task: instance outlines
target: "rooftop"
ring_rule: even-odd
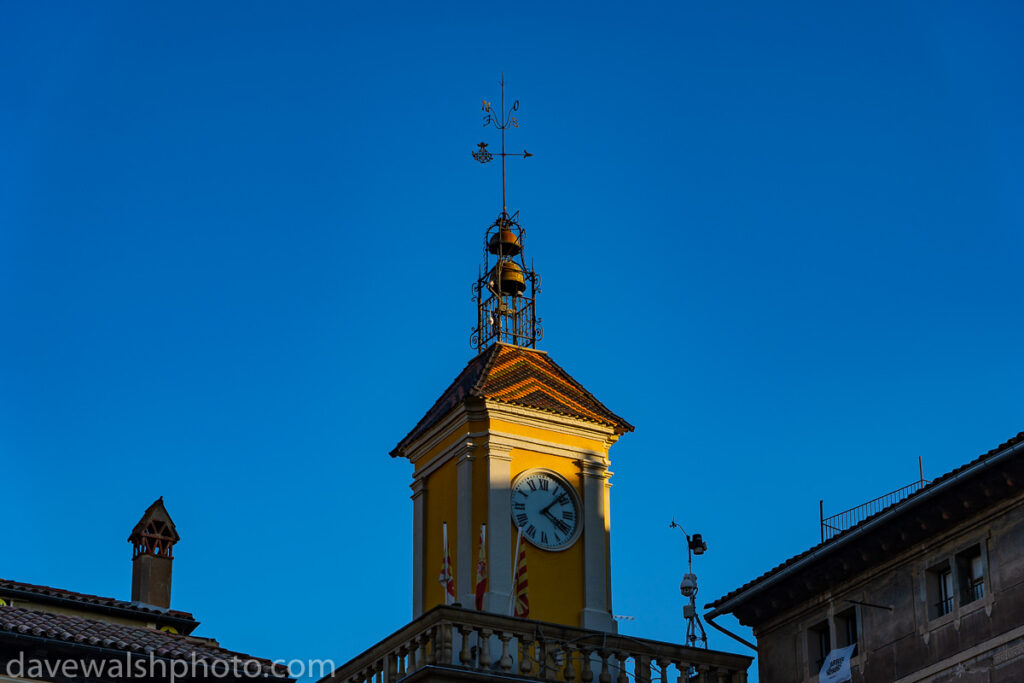
[[[216,661],[237,662],[239,667],[243,667],[245,662],[257,662],[262,675],[278,678],[287,678],[286,669],[267,660],[221,648],[215,641],[170,633],[149,627],[110,623],[68,614],[56,614],[17,607],[0,607],[0,636],[7,634],[33,639],[56,641],[157,658],[203,662],[210,664]]]
[[[402,455],[402,450],[460,404],[469,399],[476,399],[503,402],[576,418],[613,427],[618,434],[634,430],[632,425],[611,411],[550,358],[546,352],[496,342],[473,358],[406,437],[391,452],[392,457]]]
[[[0,598],[11,598],[15,600],[22,600],[91,612],[114,615],[146,621],[159,621],[173,626],[181,632],[190,633],[199,623],[191,613],[137,602],[133,602],[16,581],[0,579]]]
[[[941,495],[951,486],[975,476],[981,476],[982,472],[998,458],[1007,458],[1007,468],[1024,471],[1024,431],[964,465],[931,481],[918,490],[873,514],[826,540],[791,558],[722,597],[706,605],[706,609],[713,608],[712,616],[723,613],[735,612],[746,602],[787,575],[805,570],[812,565],[827,561],[870,531],[879,530],[883,523],[895,523],[903,512],[925,515],[935,514],[946,527],[956,523],[966,515],[975,513],[999,498],[998,492],[1019,491],[1019,481],[1010,476],[997,477],[995,482],[978,495],[974,491],[968,495],[982,498],[976,503],[958,505],[956,514],[941,510],[934,505],[927,511],[919,510],[921,503]],[[900,534],[898,543],[886,536],[878,535],[872,539],[870,552],[862,548],[857,560],[841,562],[842,569],[827,573],[834,582],[857,571],[868,563],[878,559],[874,550],[874,545],[885,545],[888,549],[883,555],[890,555],[898,545],[907,545],[914,541],[917,534],[925,532],[918,523],[918,532]],[[806,590],[826,579],[821,571],[814,579],[802,581]],[[933,531],[939,528],[938,524],[925,525]]]

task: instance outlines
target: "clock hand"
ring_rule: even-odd
[[[553,497],[552,501],[544,508],[540,511],[542,515],[546,515],[548,511],[558,500],[557,497]]]

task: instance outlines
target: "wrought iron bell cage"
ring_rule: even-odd
[[[534,349],[543,336],[541,321],[536,315],[535,301],[540,289],[540,277],[526,261],[524,255],[525,232],[517,219],[518,213],[510,215],[503,211],[496,221],[486,230],[483,248],[483,260],[474,289],[474,300],[477,305],[478,321],[471,338],[472,347],[482,351],[495,341]]]

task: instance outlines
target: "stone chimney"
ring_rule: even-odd
[[[170,606],[173,554],[172,549],[179,539],[174,524],[165,508],[161,497],[147,508],[142,518],[134,528],[128,540],[133,546],[133,566],[131,596],[131,601],[166,608]]]

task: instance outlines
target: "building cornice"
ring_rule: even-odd
[[[476,445],[486,443],[501,444],[510,448],[521,448],[578,460],[607,461],[607,448],[619,438],[612,427],[530,408],[493,401],[486,401],[476,406],[460,404],[401,453],[415,465],[453,434],[475,422],[488,422],[495,420],[530,428],[539,429],[596,442],[603,445],[604,451],[565,444],[488,428],[482,431],[467,432],[462,436]],[[440,452],[416,474],[417,478],[435,470],[450,458],[454,444]]]

